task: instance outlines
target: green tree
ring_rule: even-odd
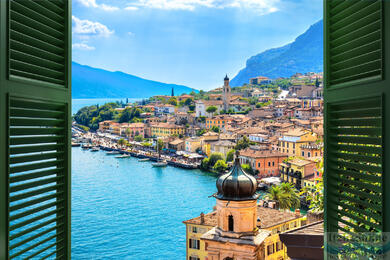
[[[202,160],[201,167],[203,170],[208,170],[209,168],[209,163],[210,159],[208,158],[206,158]]]
[[[125,146],[128,142],[124,139],[122,138],[118,140],[118,144],[121,146]]]
[[[228,162],[232,162],[234,160],[234,156],[236,151],[234,149],[230,149],[232,150],[229,150],[226,157],[226,161]]]
[[[251,165],[249,164],[242,164],[241,166],[244,171],[249,174],[254,175],[254,171]]]
[[[277,202],[279,208],[285,210],[299,208],[300,206],[299,194],[297,190],[293,187],[291,183],[283,183],[279,185],[275,185],[270,188],[265,198],[269,200],[272,200]]]
[[[162,139],[158,139],[157,142],[156,146],[157,146],[156,148],[159,154],[159,158],[160,157],[162,149],[163,149],[164,145],[164,143]]]
[[[217,107],[215,106],[209,106],[208,108],[207,106],[206,112],[209,113],[213,114],[217,111]]]
[[[218,160],[224,160],[224,157],[222,153],[212,153],[209,158],[209,168],[213,167]]]
[[[125,133],[127,137],[129,137],[131,133],[131,132],[130,128],[126,128]]]
[[[318,77],[317,77],[315,82],[315,86],[318,88],[320,85],[320,83]]]
[[[184,102],[185,105],[188,106],[192,104],[193,103],[193,99],[189,98],[187,98]]]
[[[140,135],[136,135],[134,139],[136,142],[142,142],[143,141],[143,137]]]
[[[175,97],[171,97],[168,101],[168,103],[174,106],[177,106],[177,99]]]
[[[235,147],[236,150],[242,150],[248,148],[250,146],[250,142],[248,137],[244,135],[237,143]]]
[[[310,203],[309,206],[310,210],[315,213],[320,213],[324,211],[324,198],[323,189],[324,191],[323,181],[319,181],[314,187],[307,187],[307,186],[303,188],[301,194],[306,196],[306,201]]]
[[[210,130],[217,133],[220,133],[220,128],[217,126],[212,126]]]
[[[196,134],[197,136],[201,136],[205,133],[208,132],[204,129],[199,129],[201,130],[197,130]]]
[[[226,170],[228,167],[228,166],[224,160],[218,160],[213,167],[213,170],[220,173],[226,171]]]

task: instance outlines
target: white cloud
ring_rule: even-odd
[[[128,35],[133,37],[134,35],[135,37],[135,33],[131,32],[128,32]]]
[[[139,8],[135,6],[128,6],[124,8],[125,10],[134,11],[138,10]]]
[[[94,22],[87,20],[82,20],[74,16],[72,16],[73,25],[72,30],[73,33],[82,36],[98,36],[107,37],[114,33],[114,31],[113,30],[109,30],[108,27],[98,22]]]
[[[99,4],[95,1],[97,0],[78,0],[81,4],[87,7],[89,7],[101,9],[105,11],[116,11],[120,9],[117,7],[104,4]]]
[[[265,14],[274,12],[278,10],[277,5],[281,0],[138,0],[125,9],[132,10],[137,10],[132,8],[137,8],[141,7],[150,8],[170,10],[187,10],[192,11],[199,7],[214,8],[244,8],[251,9],[261,14]]]
[[[90,47],[87,43],[83,42],[82,43],[78,43],[72,44],[72,49],[76,49],[81,50],[90,51],[95,50],[95,47],[91,46]]]

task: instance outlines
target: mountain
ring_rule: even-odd
[[[267,50],[248,59],[246,63],[246,67],[239,72],[230,82],[231,86],[241,86],[245,83],[249,83],[249,79],[258,76],[265,76],[270,78],[289,77],[298,72],[302,73],[311,72],[323,72],[323,21],[321,20],[314,24],[304,33],[296,38],[294,42],[278,48]]]
[[[72,98],[147,98],[154,95],[171,95],[172,88],[174,88],[175,95],[179,95],[183,93],[189,93],[194,90],[185,86],[173,84],[168,84],[150,80],[148,80],[135,76],[121,72],[112,72],[79,64],[75,62],[72,62]]]

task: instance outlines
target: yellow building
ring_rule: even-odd
[[[121,124],[117,123],[114,122],[110,124],[109,130],[112,134],[116,135],[120,135],[121,134],[121,130],[120,125]]]
[[[211,131],[210,132],[206,132],[206,133],[202,135],[202,143],[201,141],[202,151],[208,156],[210,156],[211,152],[211,142],[218,141],[219,139],[219,134]]]
[[[304,186],[304,179],[306,182],[311,181],[310,176],[313,176],[316,171],[316,162],[308,160],[296,158],[292,158],[291,160],[285,161],[280,164],[280,169],[281,177],[282,181],[286,182],[293,183],[297,189],[301,190]]]
[[[304,224],[304,217],[300,214],[299,210],[295,212],[287,211],[281,211],[258,204],[257,203],[258,196],[256,192],[257,183],[254,177],[245,173],[241,167],[237,156],[234,166],[230,172],[219,177],[217,181],[216,208],[214,212],[185,221],[187,232],[186,242],[187,246],[187,260],[198,260],[202,259],[213,260],[239,259],[256,260],[268,259],[273,260],[287,259],[286,247],[281,242],[279,236],[280,233],[299,227]],[[267,205],[271,206],[272,202]]]
[[[183,222],[186,226],[186,251],[188,260],[207,260],[207,252],[205,246],[205,242],[200,239],[202,235],[217,225],[216,211],[206,214],[201,213],[200,216]]]
[[[279,140],[278,145],[278,149],[280,152],[288,154],[290,156],[301,156],[302,152],[302,146],[306,146],[313,142],[317,141],[317,135],[309,131],[302,129],[292,129],[283,135]]]
[[[202,139],[198,137],[191,137],[186,139],[185,140],[185,151],[193,153],[196,152],[197,149],[202,147],[201,143],[202,141]]]
[[[265,257],[264,259],[276,260],[287,259],[286,249],[282,242],[280,241],[279,234],[302,226],[306,223],[306,217],[301,215],[297,212],[288,212],[280,211],[275,209],[262,207],[261,205],[257,205],[257,215],[260,220],[257,224],[258,228],[270,231],[270,235],[264,240]],[[206,260],[207,254],[206,246],[204,241],[200,239],[201,236],[216,226],[217,226],[217,211],[212,212],[207,214],[201,215],[197,217],[183,222],[186,226],[186,236],[187,260]],[[199,243],[199,247],[197,247],[197,243]]]
[[[233,118],[229,116],[225,115],[219,115],[211,118],[207,118],[206,121],[206,129],[210,129],[214,126],[219,127],[219,129],[224,129],[232,122]]]
[[[165,123],[159,123],[157,124],[151,125],[151,136],[154,137],[168,137],[174,135],[186,134],[185,133],[185,128],[182,126],[177,125],[173,124]]]

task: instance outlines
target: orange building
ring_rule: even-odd
[[[233,118],[229,116],[225,115],[219,115],[211,118],[207,118],[206,121],[206,127],[207,129],[211,129],[214,126],[219,127],[219,129],[225,129],[233,120]]]
[[[256,150],[248,148],[243,151],[241,151],[240,156],[240,162],[243,164],[250,164],[254,170],[256,170],[259,177],[277,176],[280,175],[279,169],[280,164],[287,158],[287,155],[277,151],[269,150]]]
[[[311,143],[311,144],[302,145],[301,148],[301,156],[308,159],[312,159],[321,158],[323,155],[322,149],[323,145],[321,144],[315,144]]]
[[[99,131],[104,132],[109,131],[110,127],[111,124],[114,123],[114,122],[110,120],[106,120],[106,121],[99,122]]]
[[[143,123],[122,123],[120,127],[121,129],[121,136],[131,137],[133,138],[138,135],[145,137],[145,124]]]

